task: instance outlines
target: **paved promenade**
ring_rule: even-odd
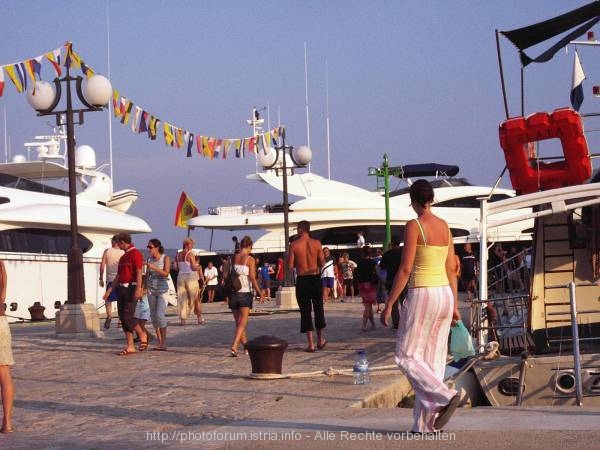
[[[432,440],[415,442],[416,438],[399,434],[412,426],[411,409],[351,407],[365,401],[370,405],[391,403],[407,386],[397,369],[374,370],[370,385],[354,386],[350,375],[305,375],[313,372],[351,369],[355,348],[365,347],[371,368],[393,366],[394,330],[381,327],[365,333],[361,331],[362,304],[356,303],[326,304],[328,346],[315,353],[304,353],[305,339],[299,332],[299,312],[268,314],[268,308],[259,307],[250,319],[248,333],[250,338],[266,334],[285,339],[289,344],[283,363],[283,372],[293,378],[270,380],[248,380],[251,368],[248,356],[228,357],[228,351],[234,328],[232,316],[223,304],[204,305],[206,324],[177,326],[176,316],[169,316],[169,352],[150,351],[123,357],[115,356],[123,346],[123,333],[114,327],[98,338],[70,340],[56,337],[53,322],[16,324],[11,326],[16,363],[13,370],[16,387],[14,433],[0,436],[0,448],[14,449],[228,448],[351,448],[387,448],[403,445],[422,448],[555,448],[559,445],[575,448],[598,448],[600,410],[570,408],[557,410],[545,409],[488,408],[460,409],[441,435]]]

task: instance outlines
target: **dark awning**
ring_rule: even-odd
[[[393,167],[390,167],[390,171],[396,177],[403,178],[442,176],[455,176],[459,171],[459,167],[455,165],[447,165],[432,163],[428,163],[424,164],[416,164]]]
[[[579,37],[585,33],[600,20],[600,1],[597,0],[589,4],[561,15],[548,20],[514,30],[500,32],[506,37],[519,49],[522,63],[525,66],[532,62],[545,62],[550,60],[556,52],[565,46],[571,41]],[[532,58],[525,54],[523,50],[574,28],[578,27],[536,58]]]

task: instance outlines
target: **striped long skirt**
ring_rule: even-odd
[[[396,362],[411,384],[415,393],[415,403],[413,412],[414,420],[413,431],[426,432],[434,432],[434,422],[438,411],[445,406],[457,392],[446,387],[443,381],[446,363],[449,331],[453,313],[454,303],[452,292],[449,286],[441,286],[410,289],[401,309],[396,348]]]

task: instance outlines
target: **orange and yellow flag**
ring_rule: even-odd
[[[174,225],[183,228],[187,228],[187,224],[188,220],[199,215],[199,210],[191,199],[185,192],[182,192],[177,206]]]

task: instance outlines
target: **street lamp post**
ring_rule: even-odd
[[[306,167],[312,159],[312,152],[310,148],[306,146],[301,146],[296,149],[292,146],[285,144],[285,128],[281,128],[279,144],[263,153],[262,149],[258,151],[258,160],[265,170],[275,170],[276,175],[282,175],[283,195],[284,242],[284,283],[283,288],[292,288],[292,281],[291,272],[287,266],[290,242],[289,227],[289,207],[288,184],[288,171],[293,175],[294,169]],[[288,166],[287,154],[291,158],[292,165]]]
[[[391,225],[389,199],[389,175],[397,176],[402,172],[402,167],[390,167],[389,162],[388,155],[384,154],[382,166],[380,167],[370,167],[368,170],[368,176],[377,176],[377,188],[380,189],[379,180],[383,177],[384,186],[383,184],[384,192],[385,209],[386,231],[385,240],[383,244],[383,250],[385,251],[390,248],[391,236]]]
[[[75,156],[74,113],[78,114],[78,124],[83,124],[83,113],[90,111],[101,111],[108,102],[112,94],[112,88],[108,79],[99,75],[93,75],[83,87],[83,80],[82,76],[72,77],[68,66],[65,77],[53,79],[56,93],[49,82],[37,81],[28,93],[28,101],[33,108],[38,111],[38,116],[55,115],[58,127],[66,124],[70,220],[70,229],[71,245],[67,258],[68,271],[67,280],[67,304],[80,304],[85,303],[85,292],[82,249],[80,248],[78,236]],[[77,97],[86,108],[73,109],[71,86],[75,82]],[[66,104],[64,110],[56,110],[62,95],[61,82],[66,84]]]

